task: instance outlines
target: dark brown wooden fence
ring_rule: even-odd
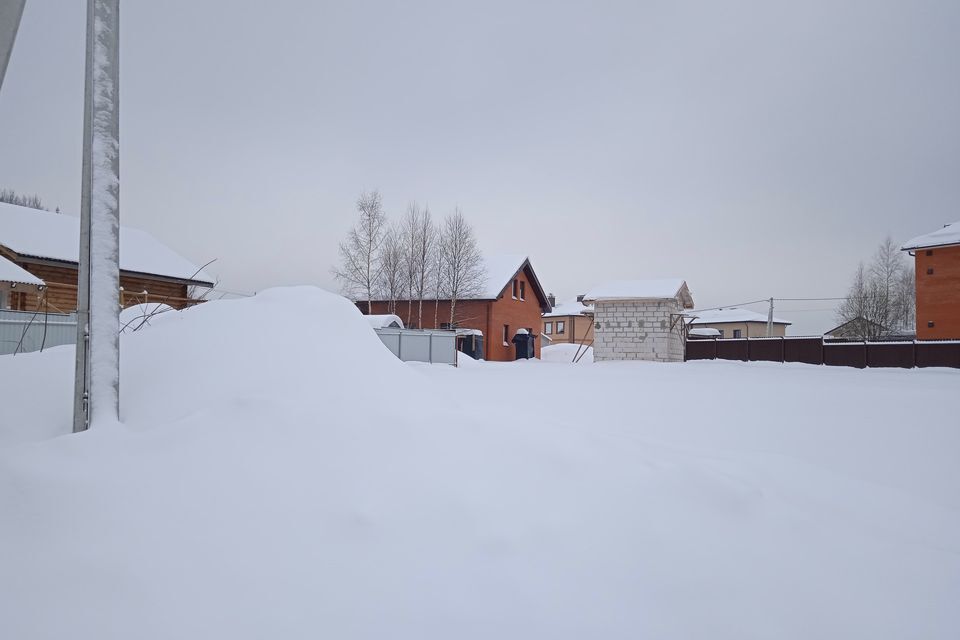
[[[960,341],[872,342],[826,341],[819,337],[780,338],[710,339],[688,340],[686,344],[686,360],[716,359],[750,361],[795,362],[835,366],[912,368],[917,367],[945,367],[960,368]]]

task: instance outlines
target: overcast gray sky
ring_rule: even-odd
[[[363,189],[380,188],[389,212],[398,215],[414,199],[441,216],[458,204],[475,226],[484,252],[528,253],[545,287],[565,299],[605,279],[683,276],[700,307],[771,297],[816,297],[843,294],[853,270],[888,233],[899,242],[960,217],[960,2],[891,1],[847,2],[358,2],[245,2],[169,0],[121,3],[121,204],[124,223],[149,230],[198,264],[217,257],[213,270],[226,288],[249,291],[280,284],[309,283],[335,288],[329,273],[339,240],[353,222],[355,198]],[[28,0],[0,101],[0,186],[41,195],[48,206],[77,212],[79,192],[85,2]],[[810,302],[778,307],[803,332],[831,321]]]

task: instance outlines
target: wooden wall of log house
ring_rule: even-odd
[[[70,312],[76,310],[78,273],[76,267],[51,265],[17,261],[18,265],[46,282],[46,287],[42,292],[33,286],[23,285],[18,298],[11,301],[22,311],[46,310],[53,312]],[[181,284],[140,276],[134,276],[121,273],[120,283],[123,290],[123,307],[145,302],[162,302],[179,309],[196,303],[188,298],[188,289],[186,284]]]

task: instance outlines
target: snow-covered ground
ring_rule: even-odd
[[[0,360],[0,638],[730,638],[954,639],[960,636],[960,429],[955,408],[959,371],[866,370],[755,363],[484,363],[464,360],[460,368],[400,363],[387,351],[351,304],[312,288],[269,291],[251,299],[207,303],[122,337],[122,425],[54,438],[69,428],[72,347]]]

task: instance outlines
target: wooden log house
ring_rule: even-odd
[[[75,310],[77,305],[78,264],[80,220],[72,216],[8,204],[0,202],[0,260],[6,260],[8,272],[15,268],[32,276],[37,281],[22,282],[26,277],[12,278],[0,282],[0,307],[13,310],[67,313]],[[164,303],[179,309],[199,302],[195,290],[213,287],[213,278],[145,231],[123,226],[120,231],[120,277],[122,306],[151,302]]]

